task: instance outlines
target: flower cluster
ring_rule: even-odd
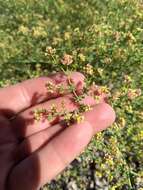
[[[46,118],[48,114],[47,110],[43,108],[39,108],[34,110],[33,111],[34,119],[37,123],[38,122]]]
[[[46,88],[48,93],[54,93],[56,91],[55,86],[53,82],[48,81],[45,85]]]
[[[107,86],[99,86],[97,85],[93,82],[91,86],[89,86],[87,94],[90,96],[91,96],[95,99],[97,103],[104,101],[106,102],[109,96],[110,98],[111,95],[109,89],[108,90]]]
[[[61,84],[63,83],[55,85],[53,82],[48,81],[45,85],[46,89],[47,89],[47,93],[53,94],[57,93],[58,94],[63,94],[65,92],[70,92],[71,90],[71,88],[69,87],[65,87],[65,85]],[[74,88],[75,88],[74,84],[73,87]]]
[[[132,100],[137,97],[141,95],[142,91],[141,93],[141,89],[130,89],[128,90],[128,94],[127,94],[129,99]]]
[[[48,46],[47,48],[46,46],[45,56],[50,55],[52,55],[56,53],[56,49],[51,47],[52,46]]]
[[[63,58],[61,59],[61,63],[64,65],[71,65],[69,64],[73,63],[73,57],[72,56],[68,54],[64,54]]]
[[[87,65],[83,67],[83,70],[85,74],[93,75],[92,74],[94,73],[93,66],[91,64],[87,64]]]

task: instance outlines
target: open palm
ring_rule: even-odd
[[[85,113],[85,120],[79,124],[74,124],[66,129],[58,120],[51,123],[46,120],[36,123],[34,121],[32,111],[38,107],[49,109],[52,104],[56,104],[59,110],[61,109],[61,104],[64,100],[66,103],[66,108],[70,111],[77,109],[77,105],[72,100],[72,94],[67,94],[60,96],[56,92],[51,95],[47,94],[45,87],[45,83],[48,81],[52,81],[55,85],[58,83],[63,83],[63,85],[67,85],[67,79],[64,74],[58,73],[59,74],[52,75],[48,77],[44,77],[28,80],[13,86],[8,87],[0,90],[0,190],[35,190],[51,180],[65,168],[84,148],[90,141],[90,140],[95,133],[102,130],[111,125],[115,118],[115,114],[112,108],[106,103],[95,104],[94,100],[90,97],[86,98],[87,103],[94,106],[93,110]],[[74,72],[71,76],[76,86],[80,86],[82,88],[84,84],[84,77],[81,73]]]

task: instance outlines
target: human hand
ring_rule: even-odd
[[[89,97],[85,100],[88,103],[94,105],[93,110],[84,113],[85,120],[81,123],[74,124],[69,127],[65,127],[58,121],[51,123],[47,121],[35,123],[33,119],[32,111],[36,108],[39,107],[49,108],[51,104],[55,103],[60,111],[62,101],[66,101],[66,108],[70,111],[77,109],[77,105],[71,101],[72,94],[66,94],[59,97],[59,94],[54,93],[52,96],[46,93],[45,84],[48,80],[54,82],[55,84],[60,82],[67,86],[67,78],[62,74],[56,74],[48,77],[44,77],[30,80],[0,90],[0,190],[4,190],[8,189],[13,190],[36,190],[54,178],[81,152],[90,141],[93,135],[111,125],[115,119],[115,114],[112,108],[107,103],[101,103],[96,106],[93,99]],[[71,77],[76,85],[80,84],[81,88],[84,86],[84,78],[82,74],[76,72],[72,73]]]

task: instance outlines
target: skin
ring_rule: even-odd
[[[113,123],[115,119],[115,112],[109,105],[103,102],[98,104],[97,105],[91,97],[86,97],[84,101],[88,104],[93,106],[93,110],[89,111],[84,114],[85,120],[79,124],[74,124],[69,127],[64,127],[58,119],[51,123],[47,121],[41,121],[37,123],[34,122],[32,113],[31,111],[38,107],[42,107],[49,109],[51,104],[55,103],[60,111],[61,107],[61,103],[64,99],[66,103],[66,108],[71,111],[79,108],[72,100],[72,94],[65,94],[61,96],[55,92],[54,94],[48,94],[45,88],[45,84],[47,81],[51,81],[56,84],[61,83],[67,86],[67,77],[60,73],[47,77],[43,77],[22,82],[16,85],[1,89],[0,92],[0,172],[0,190],[34,190],[38,189],[46,183],[49,182],[57,176],[73,159],[80,154],[90,141],[94,134],[105,129]],[[71,77],[79,92],[84,87],[84,77],[81,73],[73,72]]]

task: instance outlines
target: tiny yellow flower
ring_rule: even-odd
[[[84,62],[86,58],[85,55],[84,56],[81,52],[79,55],[78,53],[78,56],[82,62]]]
[[[71,36],[72,35],[68,32],[65,32],[64,34],[64,38],[65,40],[69,40]]]
[[[84,116],[82,114],[78,113],[75,112],[72,117],[73,117],[74,120],[78,123],[80,123],[84,121]]]

